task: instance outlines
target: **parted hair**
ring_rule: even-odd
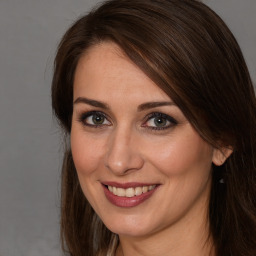
[[[217,148],[232,147],[233,153],[222,166],[212,165],[212,184],[208,212],[210,227],[209,236],[213,238],[216,256],[256,256],[256,103],[254,90],[246,64],[236,39],[219,16],[203,3],[193,0],[111,0],[103,3],[84,16],[80,18],[70,27],[61,40],[56,54],[52,84],[52,108],[65,133],[66,139],[69,140],[73,108],[73,83],[75,70],[80,57],[91,47],[105,41],[115,42],[131,60],[177,104],[191,124],[205,141]],[[63,248],[70,256],[85,256],[106,255],[116,235],[106,228],[86,199],[81,189],[70,149],[67,142],[64,157],[62,171],[61,210],[61,233]]]

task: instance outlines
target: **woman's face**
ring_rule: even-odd
[[[211,180],[211,166],[215,150],[198,135],[181,111],[163,91],[158,87],[136,66],[130,61],[114,43],[106,42],[92,47],[79,61],[75,75],[74,84],[74,106],[71,135],[71,147],[74,161],[81,186],[86,197],[98,215],[110,230],[120,235],[135,236],[142,236],[163,230],[167,230],[176,224],[184,222],[184,226],[201,221],[207,209]]]

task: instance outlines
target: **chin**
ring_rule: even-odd
[[[121,236],[140,237],[145,236],[149,234],[154,232],[155,229],[152,224],[153,224],[151,220],[151,224],[143,222],[141,219],[132,217],[133,216],[126,216],[126,218],[122,217],[123,218],[115,218],[115,221],[113,221],[114,217],[111,221],[105,221],[104,223],[110,231]]]

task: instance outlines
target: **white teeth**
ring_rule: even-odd
[[[115,187],[113,187],[113,194],[116,195],[117,195],[117,188]]]
[[[148,192],[148,186],[143,186],[142,191],[144,193]]]
[[[125,193],[126,197],[133,197],[135,194],[134,188],[129,188],[127,189],[126,189]]]
[[[137,196],[142,194],[142,188],[140,187],[136,187],[135,190],[135,195]]]
[[[152,190],[157,186],[155,185],[151,185],[149,186],[137,187],[133,188],[131,187],[126,189],[122,188],[112,187],[114,186],[108,186],[108,190],[114,194],[115,195],[121,197],[132,197],[142,195],[140,194],[145,193]]]
[[[126,194],[126,190],[122,188],[117,188],[117,196],[122,196],[123,198]]]

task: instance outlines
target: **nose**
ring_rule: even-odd
[[[144,161],[139,149],[139,143],[138,138],[131,133],[133,132],[120,129],[113,132],[110,136],[107,147],[107,151],[105,155],[105,166],[116,175],[125,175],[131,172],[136,171],[141,169],[144,164]]]

